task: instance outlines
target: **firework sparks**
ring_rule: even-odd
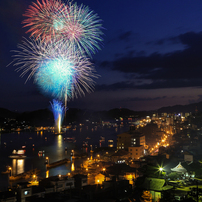
[[[64,106],[63,106],[62,102],[56,101],[58,100],[53,100],[53,103],[51,103],[52,111],[54,116],[55,122],[55,127],[57,131],[57,133],[60,133],[61,131],[61,126],[64,116],[65,111],[66,111]]]
[[[98,49],[99,51],[102,40],[101,35],[103,35],[102,30],[101,32],[102,26],[101,21],[96,13],[90,10],[87,6],[74,4],[69,3],[68,5],[62,4],[60,0],[53,1],[55,0],[42,0],[42,4],[37,0],[37,4],[35,3],[29,6],[29,8],[24,15],[28,19],[26,19],[21,23],[25,24],[24,27],[30,27],[26,33],[30,32],[32,36],[37,40],[40,36],[44,40],[48,41],[54,38],[58,40],[61,40],[69,46],[71,46],[72,51],[80,51],[80,53],[85,53],[89,55],[95,54]]]
[[[22,43],[18,45],[19,50],[13,52],[17,53],[14,56],[14,65],[19,66],[16,71],[23,71],[21,76],[23,76],[29,72],[28,79],[34,76],[34,80],[36,84],[41,88],[42,93],[50,95],[60,100],[65,100],[65,102],[70,99],[76,98],[79,96],[85,95],[85,91],[89,93],[93,91],[94,83],[93,78],[97,78],[97,76],[90,60],[77,52],[73,52],[66,47],[63,43],[56,42],[48,43],[43,42],[39,39],[35,41],[36,40],[29,40],[25,39]]]
[[[57,36],[58,32],[63,26],[61,19],[62,18],[63,18],[62,12],[64,11],[66,6],[59,0],[42,0],[41,4],[39,0],[37,0],[37,3],[32,2],[32,3],[23,15],[23,16],[27,17],[26,19],[22,21],[23,27],[30,27],[27,31],[26,33],[31,33],[30,37],[31,36],[32,36],[36,39],[40,38],[43,40],[49,40]]]
[[[102,28],[101,20],[100,20],[98,15],[89,9],[88,6],[80,5],[79,7],[76,2],[72,5],[70,2],[69,5],[64,9],[67,9],[63,13],[65,17],[63,18],[66,23],[64,24],[68,25],[63,29],[61,31],[63,35],[67,38],[70,43],[70,45],[82,52],[86,52],[89,56],[90,55],[100,49],[100,42],[102,42],[101,34],[102,36],[103,34],[101,30]]]

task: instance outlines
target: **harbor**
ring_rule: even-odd
[[[125,129],[118,127],[120,128],[110,127],[88,127],[84,126],[80,127],[75,128],[73,127],[61,135],[56,135],[49,131],[23,132],[10,133],[6,134],[1,134],[0,157],[3,163],[0,166],[0,172],[6,172],[7,174],[0,173],[0,181],[2,182],[0,185],[0,190],[3,190],[7,187],[11,186],[11,182],[15,182],[8,179],[10,172],[6,170],[6,166],[10,166],[12,168],[11,175],[15,176],[37,168],[41,171],[38,175],[39,178],[46,178],[47,176],[66,175],[67,173],[71,173],[72,167],[72,158],[74,161],[74,169],[78,168],[82,163],[84,158],[86,159],[88,156],[87,152],[92,148],[100,147],[100,137],[105,133],[105,141],[101,142],[102,146],[107,146],[108,139],[112,139],[117,136],[115,135]],[[20,149],[24,151],[23,155],[27,157],[23,158],[10,158],[14,150],[19,151]],[[61,163],[57,164],[57,166],[51,166],[47,169],[47,157],[49,160],[49,164],[65,159],[69,159]],[[87,147],[83,149],[83,142],[87,142]],[[75,141],[68,142],[69,139],[73,140]],[[72,150],[74,150],[74,154],[72,157]],[[18,157],[16,154],[12,157]],[[87,139],[85,138],[90,137]]]

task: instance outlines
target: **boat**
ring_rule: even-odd
[[[68,137],[64,138],[64,141],[66,141],[70,143],[75,143],[76,142],[75,137]]]
[[[104,142],[105,141],[105,137],[101,136],[100,137],[100,142]]]
[[[25,150],[20,150],[16,151],[18,150],[13,150],[12,154],[8,157],[10,158],[19,159],[23,159],[27,157],[23,154],[25,154]]]
[[[46,168],[49,169],[62,165],[70,162],[70,160],[66,158],[52,163],[50,164],[46,164]]]

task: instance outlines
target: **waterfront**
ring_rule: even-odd
[[[70,153],[72,149],[79,151],[82,151],[82,145],[84,141],[90,146],[91,144],[93,148],[103,146],[107,146],[108,140],[113,140],[116,147],[116,140],[117,134],[121,133],[129,129],[126,127],[100,126],[80,126],[69,129],[60,135],[55,135],[54,133],[46,131],[26,132],[20,132],[0,134],[0,157],[1,161],[0,168],[0,172],[5,171],[7,165],[12,166],[12,175],[20,173],[36,168],[40,169],[41,171],[39,175],[40,177],[44,178],[48,175],[51,176],[60,174],[65,175],[69,172],[71,172],[71,162],[51,169],[47,173],[46,171],[45,158],[48,157],[50,163],[66,158],[70,159],[71,157]],[[8,157],[12,152],[15,148],[17,150],[22,149],[23,145],[26,152],[25,151],[26,159],[12,159]],[[8,179],[8,175],[4,175],[0,174],[0,190],[12,184],[9,183]],[[81,163],[81,160],[75,160],[75,167]],[[99,142],[101,136],[104,137],[105,141]],[[70,142],[67,138],[72,138],[75,142]],[[43,151],[45,152],[39,155],[38,151]]]

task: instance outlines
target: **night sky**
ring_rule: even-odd
[[[172,0],[166,1],[144,0],[79,0],[74,2],[88,6],[103,20],[103,45],[102,50],[98,51],[93,57],[95,68],[100,76],[96,81],[95,92],[74,100],[68,103],[69,108],[77,107],[81,109],[106,110],[120,107],[138,111],[143,110],[154,110],[164,106],[172,106],[178,104],[187,104],[202,101],[202,0]],[[17,50],[17,44],[21,42],[23,36],[28,38],[30,34],[25,34],[26,29],[22,27],[21,23],[24,18],[22,15],[26,10],[32,1],[26,0],[0,0],[0,23],[1,27],[0,36],[0,107],[22,112],[46,108],[50,106],[51,99],[46,97],[40,93],[32,79],[25,84],[26,76],[21,79],[20,72],[15,72],[15,67],[8,65],[12,60],[12,55],[11,50]]]

